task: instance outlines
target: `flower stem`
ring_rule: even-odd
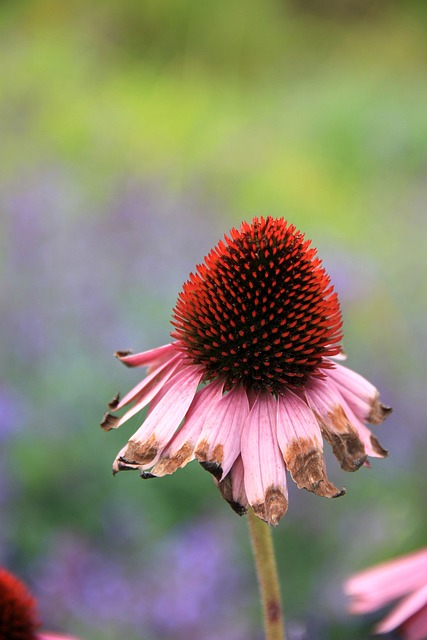
[[[250,507],[247,516],[252,546],[255,562],[263,610],[265,634],[266,640],[285,640],[285,627],[281,603],[280,590],[276,561],[270,527],[264,522],[256,516]]]

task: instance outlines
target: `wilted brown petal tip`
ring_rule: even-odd
[[[129,366],[129,365],[121,359],[125,358],[125,357],[133,354],[133,351],[131,350],[119,350],[114,353],[114,356],[120,360],[124,364],[127,366]]]
[[[337,433],[322,425],[322,433],[325,439],[331,446],[334,454],[340,463],[343,470],[353,472],[357,470],[365,463],[367,456],[364,445],[356,431],[348,424],[348,432]]]
[[[162,457],[155,466],[154,470],[156,476],[161,476],[174,473],[178,469],[184,466],[192,459],[193,446],[188,442],[183,444],[179,450],[171,457]]]
[[[372,403],[371,410],[367,420],[371,424],[381,424],[385,419],[392,411],[392,408],[381,403],[379,399],[379,394],[374,399]]]
[[[218,463],[210,461],[200,461],[200,465],[207,471],[213,475],[218,481],[221,479],[223,472],[222,468]]]
[[[310,440],[297,439],[288,446],[285,457],[285,462],[293,479],[299,488],[304,488],[315,493],[320,496],[329,498],[336,497],[343,494],[327,479],[322,452],[317,447],[315,443]]]
[[[148,479],[157,478],[157,476],[156,475],[149,472],[143,471],[140,472],[140,477],[143,479]]]
[[[336,490],[338,491],[334,494],[336,495],[328,496],[326,497],[338,498],[344,496],[346,493],[346,488],[344,487],[340,490]]]
[[[373,435],[371,435],[370,440],[371,440],[371,444],[375,452],[381,457],[387,457],[389,452],[385,449],[382,447],[377,438]]]
[[[118,392],[108,404],[107,406],[112,410],[115,410],[117,407],[119,403],[120,399],[120,395]]]
[[[105,431],[108,431],[117,428],[120,418],[111,414],[107,412],[108,413],[105,413],[102,420],[100,424],[101,428]]]
[[[277,526],[280,520],[286,513],[288,506],[288,501],[281,490],[280,488],[270,487],[266,492],[264,502],[260,502],[253,505],[253,509],[255,514],[270,525]]]
[[[230,506],[237,515],[242,516],[246,514],[248,509],[239,503],[233,500],[230,501],[227,501]]]
[[[220,492],[222,496],[228,503],[235,513],[241,516],[245,515],[248,509],[233,498],[233,490],[231,478],[229,473],[218,485]]]
[[[153,433],[145,442],[135,442],[129,439],[124,455],[119,459],[125,462],[136,466],[149,463],[156,457],[158,449],[156,438]]]
[[[113,475],[115,475],[120,471],[134,471],[138,469],[139,467],[138,465],[128,461],[122,457],[118,458],[113,466]]]
[[[197,447],[195,451],[195,456],[199,462],[213,462],[221,466],[224,456],[224,448],[222,444],[217,443],[213,449],[212,453],[209,453],[209,444],[206,440],[202,440]]]
[[[358,459],[354,459],[352,462],[353,466],[353,471],[355,471],[359,469],[363,466],[364,466],[367,460],[368,456],[366,455],[365,455]]]

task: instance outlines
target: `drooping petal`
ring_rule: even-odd
[[[202,430],[195,448],[195,456],[202,466],[216,476],[218,480],[227,475],[240,452],[240,442],[243,425],[249,412],[249,404],[245,390],[235,387],[220,399],[216,405],[210,407],[207,413]]]
[[[124,364],[129,367],[149,366],[158,361],[162,361],[167,356],[173,356],[176,352],[176,342],[174,342],[149,350],[135,354],[129,351],[117,351],[115,354],[118,359]]]
[[[305,391],[308,404],[315,414],[320,426],[323,435],[328,443],[332,446],[333,452],[339,461],[343,469],[347,471],[356,471],[366,462],[367,454],[362,440],[356,429],[350,422],[342,406],[342,398],[337,392],[334,385],[329,383],[328,379],[318,379],[310,382]]]
[[[166,382],[182,361],[182,358],[178,353],[171,358],[164,362],[159,366],[154,369],[137,385],[123,397],[115,408],[115,410],[119,410],[132,402],[140,403],[149,395],[150,399],[157,393],[159,383]],[[149,400],[146,404],[151,401]]]
[[[152,474],[156,476],[163,476],[172,473],[185,465],[194,458],[194,447],[200,435],[206,416],[207,412],[210,407],[215,407],[222,396],[223,384],[214,382],[201,389],[197,392],[193,401],[184,419],[184,423],[181,427],[174,435],[162,452],[158,461],[152,470]]]
[[[187,366],[170,379],[167,383],[167,390],[161,402],[157,404],[155,408],[146,419],[144,423],[130,439],[124,451],[118,458],[119,467],[122,468],[127,465],[142,467],[153,461],[156,457],[159,450],[164,448],[182,421],[194,398],[199,383],[203,374],[199,368],[194,366]]]
[[[335,387],[341,397],[341,405],[352,426],[356,429],[364,445],[367,454],[371,457],[383,458],[388,456],[388,451],[384,449],[378,440],[368,428],[357,417],[349,406],[336,385]]]
[[[277,525],[280,520],[286,512],[288,505],[285,465],[277,441],[277,400],[270,394],[259,394],[252,407],[243,428],[241,442],[241,454],[244,470],[244,482],[246,495],[249,503],[253,508],[256,515],[271,525]]]
[[[418,612],[427,606],[427,583],[425,585],[409,595],[400,602],[392,611],[376,628],[377,633],[386,633],[395,629],[403,624]],[[407,634],[408,640],[423,640],[426,635]],[[427,629],[427,619],[425,620],[423,615],[422,620],[422,628],[426,633]]]
[[[391,413],[391,408],[384,405],[380,402],[378,390],[367,380],[363,376],[348,368],[335,363],[335,367],[329,369],[327,375],[331,377],[337,385],[342,395],[358,419],[362,421],[366,421],[372,424],[379,424]]]
[[[240,516],[247,512],[248,502],[244,484],[244,469],[241,455],[239,455],[235,461],[229,473],[218,484],[219,489],[223,498],[228,502],[234,511]]]
[[[168,380],[181,364],[182,360],[180,354],[175,356],[154,370],[140,383],[135,387],[120,401],[116,396],[117,401],[109,404],[116,410],[120,409],[133,401],[135,403],[123,416],[119,417],[109,413],[105,414],[101,423],[101,427],[106,431],[119,427],[148,405],[163,388]]]
[[[278,406],[277,432],[279,446],[283,455],[285,463],[293,479],[299,488],[304,488],[317,494],[329,498],[338,497],[344,494],[345,490],[338,490],[327,478],[323,454],[323,443],[320,428],[313,412],[306,403],[289,390],[285,395],[279,396],[277,400]]]
[[[350,599],[350,612],[359,614],[373,611],[400,597],[405,595],[425,584],[427,572],[427,548],[387,562],[382,563],[372,568],[365,570],[354,575],[345,582],[344,589]]]

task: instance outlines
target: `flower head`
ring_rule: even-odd
[[[239,514],[251,505],[258,516],[271,524],[277,524],[287,509],[286,469],[298,486],[325,497],[336,497],[344,494],[327,479],[323,455],[323,437],[330,443],[343,468],[352,472],[366,463],[367,456],[384,457],[386,453],[364,423],[380,423],[390,410],[380,403],[377,391],[366,379],[330,359],[341,354],[341,315],[337,296],[315,250],[299,231],[283,219],[255,218],[230,232],[209,254],[184,285],[173,313],[173,342],[144,353],[116,352],[117,356],[126,366],[148,366],[147,376],[121,400],[117,395],[108,406],[114,411],[130,406],[121,418],[108,412],[100,425],[106,430],[118,427],[148,405],[148,417],[118,455],[113,466],[114,472],[138,468],[143,478],[162,476],[173,472],[195,458],[214,475],[223,496]]]
[[[0,567],[0,640],[77,640],[67,636],[42,633],[37,633],[40,625],[36,608],[36,603],[24,584],[13,575],[4,569]]]
[[[351,598],[350,607],[350,613],[361,614],[377,610],[402,597],[400,602],[376,628],[376,633],[387,633],[398,628],[406,640],[426,640],[427,636],[427,547],[418,551],[382,564],[354,575],[346,581],[344,588],[347,594]]]

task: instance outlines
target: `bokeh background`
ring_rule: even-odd
[[[391,456],[355,474],[344,474],[328,453],[328,470],[335,483],[348,487],[346,497],[330,502],[291,487],[290,510],[275,532],[290,640],[366,638],[375,618],[350,619],[340,585],[350,572],[427,543],[425,480],[427,343],[425,339],[427,158],[427,9],[424,0],[216,0],[119,0],[59,2],[55,0],[3,1],[0,6],[0,213],[1,217],[0,562],[26,580],[38,599],[45,628],[66,631],[88,640],[260,640],[262,634],[255,579],[245,525],[219,497],[210,476],[195,463],[167,479],[142,482],[136,474],[121,474],[113,480],[110,464],[139,421],[105,435],[98,426],[108,399],[137,382],[140,372],[125,369],[111,356],[116,349],[145,350],[168,341],[170,312],[183,281],[224,232],[257,214],[284,215],[313,240],[339,292],[343,310],[348,363],[375,383],[395,412],[375,432]]]

